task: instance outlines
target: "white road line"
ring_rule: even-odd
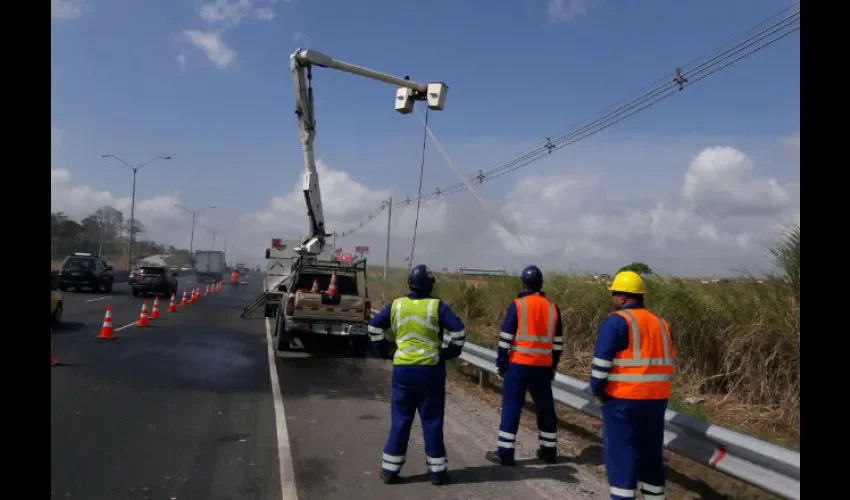
[[[131,323],[118,328],[113,330],[116,332],[123,330],[130,327],[135,326],[137,325],[138,321],[135,321]]]
[[[107,297],[100,297],[98,298],[97,298],[86,300],[87,303],[103,300],[109,298]]]
[[[268,357],[275,413],[278,447],[282,500],[297,500],[297,491],[295,483],[295,475],[292,460],[290,442],[287,426],[285,412],[277,374],[275,359],[275,350],[270,327],[269,318],[264,318],[268,344]]]

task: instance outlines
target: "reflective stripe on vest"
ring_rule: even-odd
[[[535,294],[526,296],[513,300],[517,310],[517,332],[511,345],[508,359],[511,363],[534,366],[551,366],[552,358],[553,342],[558,316],[555,305],[545,297]]]
[[[610,396],[625,399],[668,399],[671,392],[674,369],[674,357],[675,353],[667,325],[662,318],[645,309],[624,309],[613,313],[622,317],[627,321],[629,332],[629,347],[618,353],[613,360],[611,372],[607,379],[606,391]]]
[[[406,297],[393,300],[391,312],[391,322],[397,348],[393,361],[394,365],[436,365],[439,361],[439,354],[442,343],[440,332],[438,308],[440,300],[431,298],[425,299],[412,299]]]

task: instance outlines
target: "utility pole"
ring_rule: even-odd
[[[335,228],[332,234],[332,245],[335,251],[337,247],[336,246],[336,233]]]
[[[196,219],[197,214],[202,212],[206,210],[216,208],[216,206],[210,206],[195,210],[192,210],[180,204],[175,204],[174,207],[180,208],[188,213],[192,215],[192,223],[190,237],[190,245],[189,252],[191,257],[193,250],[193,244],[194,234]]]
[[[385,262],[384,266],[383,279],[386,280],[388,273],[388,266],[390,254],[391,225],[392,207],[392,198],[390,197],[386,203],[388,208],[387,230],[386,249]]]
[[[132,262],[134,238],[135,226],[134,211],[135,203],[136,181],[136,175],[141,168],[149,164],[159,160],[169,160],[173,157],[159,155],[142,164],[135,166],[132,165],[116,155],[110,154],[102,154],[100,158],[111,158],[127,166],[133,172],[133,179],[131,201],[131,210],[129,232],[128,265],[128,271],[132,271]]]

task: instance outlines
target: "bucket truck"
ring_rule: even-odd
[[[282,280],[267,280],[267,291],[244,311],[243,317],[261,304],[265,304],[265,317],[276,317],[275,335],[276,347],[282,350],[288,350],[297,336],[305,346],[313,339],[332,336],[347,337],[364,348],[369,345],[366,327],[371,314],[366,283],[366,260],[352,263],[328,262],[318,260],[326,251],[326,239],[332,235],[326,231],[318,172],[316,168],[313,144],[316,133],[312,72],[314,67],[328,68],[376,80],[396,86],[395,99],[395,110],[403,115],[413,112],[415,101],[425,101],[431,111],[444,109],[448,88],[442,81],[425,84],[412,81],[406,76],[401,78],[338,60],[318,51],[298,49],[290,55],[290,65],[293,82],[296,114],[303,153],[304,171],[301,183],[307,209],[308,223],[308,234],[295,249],[298,258],[293,259],[290,270]],[[328,278],[320,279],[331,274],[346,283],[342,288],[337,282],[338,292],[332,295],[326,293]],[[304,289],[306,282],[316,277],[325,291],[317,294]],[[275,252],[266,251],[267,259]]]

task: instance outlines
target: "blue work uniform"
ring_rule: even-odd
[[[501,421],[499,429],[497,454],[504,464],[512,462],[515,457],[515,444],[521,415],[527,392],[530,393],[536,409],[539,436],[540,453],[550,458],[557,457],[557,422],[551,384],[563,347],[563,330],[560,311],[557,305],[551,304],[557,313],[557,319],[553,318],[554,328],[551,344],[551,364],[544,366],[534,366],[510,361],[510,351],[516,349],[516,341],[521,340],[517,335],[520,328],[516,303],[510,302],[500,331],[496,365],[505,368],[503,380]],[[545,297],[545,293],[526,290],[517,295],[518,300],[535,294]]]
[[[663,446],[665,422],[664,418],[668,403],[668,399],[627,399],[608,396],[606,391],[615,356],[630,347],[629,326],[627,320],[618,314],[611,314],[601,324],[598,331],[593,357],[590,384],[593,394],[604,401],[602,408],[603,432],[603,453],[610,489],[610,499],[615,500],[635,498],[635,490],[640,489],[644,499],[664,500],[665,470],[663,456]],[[632,309],[646,309],[642,303],[631,303],[618,310],[625,311]]]
[[[414,417],[418,410],[423,429],[427,468],[432,476],[447,470],[447,463],[443,432],[445,400],[445,360],[460,356],[466,337],[464,324],[446,304],[425,294],[414,292],[387,305],[371,320],[368,327],[372,343],[385,359],[393,353],[393,345],[386,339],[385,334],[394,330],[398,348],[394,351],[391,390],[391,429],[382,455],[382,473],[385,477],[398,474],[405,462],[410,432]],[[442,349],[444,329],[450,337],[447,347]],[[415,314],[417,309],[428,313]],[[413,338],[410,344],[406,338]]]

